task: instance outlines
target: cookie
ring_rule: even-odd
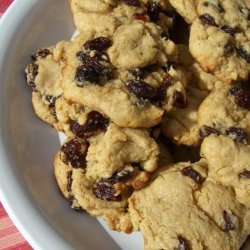
[[[173,23],[173,13],[167,1],[141,1],[137,0],[121,1],[114,1],[90,0],[86,1],[78,0],[71,0],[71,7],[73,14],[75,24],[77,28],[80,32],[91,31],[99,32],[107,34],[113,34],[119,26],[129,24],[135,20],[139,20],[142,22],[148,22],[150,21],[158,24],[166,31],[166,36],[167,34],[168,27],[171,27]]]
[[[232,81],[247,80],[250,68],[250,62],[249,58],[250,48],[250,44],[248,35],[249,31],[249,8],[246,1],[240,0],[227,0],[214,2],[205,0],[200,0],[198,4],[197,10],[199,17],[195,19],[191,26],[189,47],[192,54],[203,70],[214,74],[224,82],[230,84]]]
[[[57,99],[61,96],[63,91],[61,86],[62,76],[62,69],[64,65],[64,59],[67,47],[70,42],[64,41],[60,41],[57,45],[39,50],[31,56],[32,60],[32,63],[28,65],[25,71],[28,84],[32,90],[32,102],[35,112],[37,116],[57,129],[60,130],[60,126],[56,117],[55,110],[55,103]]]
[[[127,200],[135,190],[139,190],[149,181],[151,168],[155,163],[160,167],[164,164],[168,164],[173,160],[165,147],[161,147],[161,152],[164,156],[160,155],[161,159],[159,162],[155,162],[154,156],[147,162],[139,162],[140,155],[145,156],[145,152],[139,152],[143,146],[150,156],[149,150],[150,146],[148,144],[142,145],[140,140],[138,140],[139,145],[134,149],[135,142],[127,139],[123,129],[112,128],[112,124],[108,127],[107,135],[98,135],[94,140],[93,138],[87,142],[85,139],[75,138],[71,138],[65,142],[56,156],[55,161],[55,176],[59,187],[66,199],[68,199],[72,208],[81,212],[85,210],[93,216],[101,216],[106,220],[110,228],[117,231],[123,231],[128,233],[132,231],[132,226],[127,209],[128,205]],[[116,150],[120,150],[117,154],[103,154],[97,147],[102,144],[96,141],[103,141],[106,146],[111,148],[112,153]],[[124,129],[135,141],[144,134],[146,138],[146,133],[135,133],[139,130],[132,131],[132,129]],[[108,171],[96,168],[97,163],[93,160],[99,160],[101,159]],[[156,143],[152,141],[151,144],[157,147]],[[119,139],[124,141],[120,141],[121,147],[118,141]],[[102,148],[108,151],[108,148]],[[109,142],[107,138],[111,138]],[[115,159],[117,164],[115,166]]]
[[[222,186],[207,179],[207,163],[203,160],[197,163],[181,163],[173,165],[165,170],[159,171],[154,180],[145,188],[139,191],[134,192],[129,201],[129,210],[134,228],[138,229],[142,232],[144,239],[145,249],[228,249],[238,249],[248,235],[250,227],[249,222],[249,210],[237,201],[234,196],[234,192],[229,188]],[[218,194],[225,193],[222,197]]]
[[[55,176],[60,189],[72,208],[79,212],[83,212],[86,211],[93,216],[100,216],[104,218],[111,229],[119,231],[124,231],[128,233],[132,231],[132,225],[128,214],[126,210],[127,208],[127,199],[125,193],[122,198],[119,193],[116,196],[116,191],[112,184],[109,186],[104,184],[100,186],[99,191],[104,199],[99,199],[96,195],[94,190],[95,182],[86,178],[85,174],[86,162],[84,164],[85,154],[84,156],[85,151],[81,152],[77,152],[78,156],[78,160],[82,162],[79,168],[75,168],[70,164],[67,163],[67,157],[63,151],[59,151],[56,155],[54,164],[55,168]],[[77,148],[84,148],[86,144],[78,139],[72,139],[65,145],[66,151],[68,147],[71,147],[68,151],[74,154],[80,149]]]
[[[154,126],[160,122],[164,111],[170,111],[173,107],[182,108],[186,107],[186,92],[185,94],[186,76],[181,68],[176,69],[167,67],[167,58],[174,57],[175,52],[175,45],[170,41],[162,40],[155,43],[161,43],[157,49],[154,60],[151,55],[141,57],[141,61],[132,60],[132,58],[137,57],[137,47],[131,48],[130,55],[131,59],[121,63],[130,70],[121,69],[117,68],[121,62],[114,56],[114,48],[119,48],[114,44],[112,45],[113,38],[102,37],[96,37],[90,32],[79,36],[72,43],[70,53],[67,54],[67,65],[63,73],[64,81],[63,80],[64,96],[67,101],[81,104],[99,112],[106,116],[121,127],[132,127],[130,128],[142,127],[146,128]],[[145,54],[150,50],[146,45],[145,49],[143,44],[139,46],[139,51],[143,50]],[[142,27],[146,26],[136,21],[126,28],[137,26]],[[126,57],[122,51],[120,51],[119,58]],[[151,58],[154,65],[147,65],[149,62],[148,58]],[[112,59],[116,65],[116,67],[111,63]],[[151,28],[155,24],[148,24]],[[120,25],[119,29],[125,27]],[[144,40],[143,35],[140,39]],[[155,26],[156,31],[159,29]],[[161,51],[162,47],[166,48]],[[129,39],[133,39],[132,35]]]
[[[250,170],[249,166],[250,160],[250,146],[245,146],[241,143],[234,141],[228,137],[224,136],[220,136],[210,135],[209,137],[205,138],[201,146],[201,155],[207,159],[209,166],[209,172],[211,177],[220,182],[224,185],[234,188],[237,200],[238,200],[249,208],[250,206],[250,185],[249,181],[250,175]]]
[[[250,94],[249,90],[239,85],[233,85],[232,87],[228,87],[224,86],[216,88],[204,101],[201,105],[198,112],[198,125],[200,129],[200,133],[201,139],[212,133],[217,134],[224,134],[244,144],[249,143],[250,129],[250,110],[249,112],[250,104]]]

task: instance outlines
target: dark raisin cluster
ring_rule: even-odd
[[[230,90],[230,94],[234,97],[235,103],[241,108],[246,109],[250,109],[250,91],[249,89],[245,89],[241,87],[232,87]]]
[[[76,136],[80,138],[86,138],[93,134],[94,132],[98,130],[103,130],[104,132],[107,128],[109,124],[109,120],[103,116],[103,115],[96,111],[90,111],[92,112],[88,113],[87,119],[85,123],[82,125],[80,125],[77,121],[73,120],[71,120],[71,129]]]
[[[108,178],[104,178],[94,185],[93,190],[93,191],[97,198],[108,201],[118,201],[122,199],[121,194],[117,194],[117,190],[115,189],[114,184],[121,182],[121,183],[125,182],[130,179],[133,175],[133,172],[126,170],[122,170],[122,171],[115,174],[112,177]]]
[[[66,158],[67,159],[62,159],[64,160],[66,164],[71,164],[72,167],[77,169],[78,168],[86,168],[86,159],[87,147],[87,143],[84,141],[74,138],[76,139],[72,139],[67,142],[61,147],[61,151],[65,154]]]
[[[81,51],[76,54],[77,59],[83,64],[77,68],[75,78],[78,82],[77,85],[81,87],[83,82],[87,81],[93,84],[98,84],[103,79],[111,79],[113,75],[112,69],[108,59],[108,55],[104,51],[111,46],[111,39],[103,37],[99,37],[85,43],[84,47],[86,51]],[[94,55],[90,55],[91,50]]]
[[[136,78],[135,79],[128,81],[126,84],[127,89],[139,99],[143,101],[147,100],[156,105],[161,107],[164,103],[166,98],[167,89],[174,84],[174,80],[170,74],[168,73],[167,72],[161,84],[158,88],[154,87],[147,83],[142,79],[145,75],[152,72],[156,70],[156,66],[155,65],[151,65],[142,69],[138,69],[131,71],[132,75]],[[173,106],[177,108],[186,108],[187,106],[187,101],[183,94],[184,93],[178,92],[180,91],[175,91],[173,95]]]

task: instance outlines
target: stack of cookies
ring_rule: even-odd
[[[146,250],[170,249],[187,250],[191,249],[226,250],[239,249],[250,233],[250,96],[248,77],[250,70],[250,0],[72,0],[70,4],[78,34],[72,41],[61,41],[53,46],[41,49],[32,55],[32,62],[26,69],[27,81],[32,90],[32,103],[37,116],[68,137],[56,155],[54,163],[56,180],[60,189],[72,208],[77,211],[104,218],[111,230],[127,232],[140,231],[143,235]]]

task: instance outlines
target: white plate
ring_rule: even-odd
[[[59,192],[53,176],[53,161],[54,155],[60,144],[58,134],[46,124],[35,117],[31,103],[31,91],[25,84],[24,69],[30,61],[29,55],[41,47],[52,45],[63,39],[70,39],[75,30],[67,0],[15,0],[0,22],[0,115],[0,199],[12,219],[19,229],[34,248],[47,250],[52,249],[84,249],[93,250],[97,249],[108,250],[120,249],[137,250],[143,249],[143,240],[136,234],[128,236],[124,234],[104,230],[97,220],[87,215],[79,214],[70,209],[66,201],[62,197]]]

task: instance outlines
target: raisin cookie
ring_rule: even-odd
[[[168,28],[172,26],[173,22],[173,12],[168,2],[163,0],[158,1],[136,0],[132,0],[116,1],[112,0],[108,1],[98,0],[71,0],[70,2],[75,24],[77,28],[80,32],[90,31],[94,31],[103,33],[108,34],[113,34],[120,25],[129,24],[134,20],[139,20],[142,22],[148,22],[150,21],[156,23],[162,27],[166,32],[166,37],[168,32]]]
[[[244,241],[248,234],[250,229],[249,220],[249,210],[235,199],[233,190],[213,182],[207,178],[207,163],[202,159],[199,163],[179,163],[158,172],[152,182],[145,188],[139,191],[134,192],[129,201],[129,210],[134,228],[138,229],[142,232],[144,239],[145,249],[223,249],[238,249]]]
[[[134,142],[123,137],[129,136],[124,133],[121,139],[121,132],[117,129],[112,128],[106,132],[111,136],[110,143],[114,143],[114,145],[107,145],[107,138],[100,135],[95,140],[104,141],[107,147],[112,147],[113,151],[122,149],[117,155],[109,154],[108,153],[100,157],[104,163],[109,162],[113,168],[112,170],[109,165],[104,164],[108,172],[97,169],[94,161],[98,153],[103,154],[98,149],[95,153],[93,149],[99,147],[93,137],[88,143],[86,140],[78,138],[71,138],[65,142],[56,156],[55,161],[55,176],[58,184],[63,194],[69,201],[72,208],[80,212],[84,209],[93,216],[101,216],[106,220],[110,228],[114,230],[127,232],[128,233],[132,231],[132,226],[127,209],[128,205],[127,200],[131,195],[133,191],[141,189],[148,181],[151,173],[142,169],[146,164],[142,161],[138,163],[139,154],[145,155],[145,152],[140,152],[140,147],[147,146],[145,149],[149,155],[152,154],[149,150],[150,144],[140,145],[132,153],[130,149],[134,147]],[[152,167],[155,168],[154,164],[158,164],[160,167],[164,164],[168,164],[173,161],[165,147],[161,147],[161,154],[164,154],[159,161],[159,163],[155,162],[155,155],[147,163],[151,163]],[[135,135],[134,140],[139,139],[135,132],[131,137]],[[117,166],[114,166],[114,160],[117,160]],[[119,143],[124,146],[119,145],[118,140],[125,140]],[[152,140],[152,144],[157,145]],[[149,165],[150,172],[152,169]],[[105,176],[101,176],[102,172]]]
[[[122,195],[115,189],[114,185],[121,183],[129,176],[130,178],[130,172],[121,173],[120,175],[115,176],[113,181],[107,181],[103,183],[96,183],[92,180],[86,179],[86,157],[87,143],[80,139],[71,139],[63,145],[60,151],[56,155],[54,164],[55,168],[55,176],[59,187],[64,196],[69,202],[71,207],[77,211],[82,212],[85,210],[93,216],[100,216],[104,218],[111,229],[119,231],[124,231],[128,233],[132,231],[132,225],[127,211],[127,191]]]
[[[67,47],[71,42],[63,41],[54,46],[39,50],[31,56],[32,60],[32,63],[28,65],[25,71],[28,85],[32,88],[32,103],[37,116],[54,127],[60,131],[61,127],[56,117],[55,110],[55,103],[57,99],[61,96],[63,92],[61,84],[62,78],[62,69],[64,65],[64,60]]]
[[[185,88],[187,80],[185,73],[180,67],[176,69],[167,67],[167,60],[176,53],[176,47],[171,41],[163,39],[156,42],[156,47],[152,46],[152,50],[148,47],[143,47],[149,43],[145,42],[139,43],[139,49],[136,45],[131,47],[130,55],[130,59],[125,61],[121,59],[126,57],[122,51],[123,49],[113,41],[113,38],[99,36],[95,37],[92,32],[79,35],[71,45],[71,51],[67,55],[67,65],[63,73],[64,80],[63,83],[65,99],[71,102],[79,103],[99,112],[108,117],[114,122],[122,127],[142,127],[146,128],[154,126],[160,122],[164,111],[168,111],[175,107],[182,108],[186,107],[186,97]],[[140,23],[136,21],[127,29],[132,33],[131,27],[136,26],[145,27]],[[133,59],[137,57],[138,50],[145,54],[140,56],[141,60]],[[149,39],[157,40],[156,34]],[[148,37],[141,34],[142,41]],[[125,33],[132,39],[133,35]],[[148,24],[152,28],[154,24]],[[120,66],[124,69],[115,68]],[[120,25],[119,29],[125,27]],[[146,54],[152,52],[151,56]],[[156,27],[155,31],[158,32],[158,28]],[[156,63],[152,65],[147,65],[151,63]],[[157,47],[158,43],[162,44]],[[111,62],[112,60],[116,67]]]
[[[232,140],[226,136],[222,136],[210,135],[209,137],[205,138],[202,144],[201,149],[201,155],[207,159],[209,167],[210,176],[221,183],[226,186],[232,186],[235,191],[236,197],[241,203],[245,205],[249,208],[250,206],[250,164],[250,146],[245,146],[238,142]]]
[[[198,123],[200,130],[200,134],[201,138],[203,138],[210,134],[225,134],[232,138],[245,144],[249,143],[250,135],[250,94],[249,90],[244,88],[244,86],[237,85],[233,85],[232,87],[223,86],[214,89],[201,105],[198,112]]]
[[[197,10],[199,17],[194,20],[191,27],[189,48],[192,54],[204,71],[213,73],[223,81],[227,83],[237,80],[247,80],[250,69],[250,50],[249,33],[250,29],[249,12],[249,7],[246,0],[226,0],[216,1],[200,0],[198,4]]]

